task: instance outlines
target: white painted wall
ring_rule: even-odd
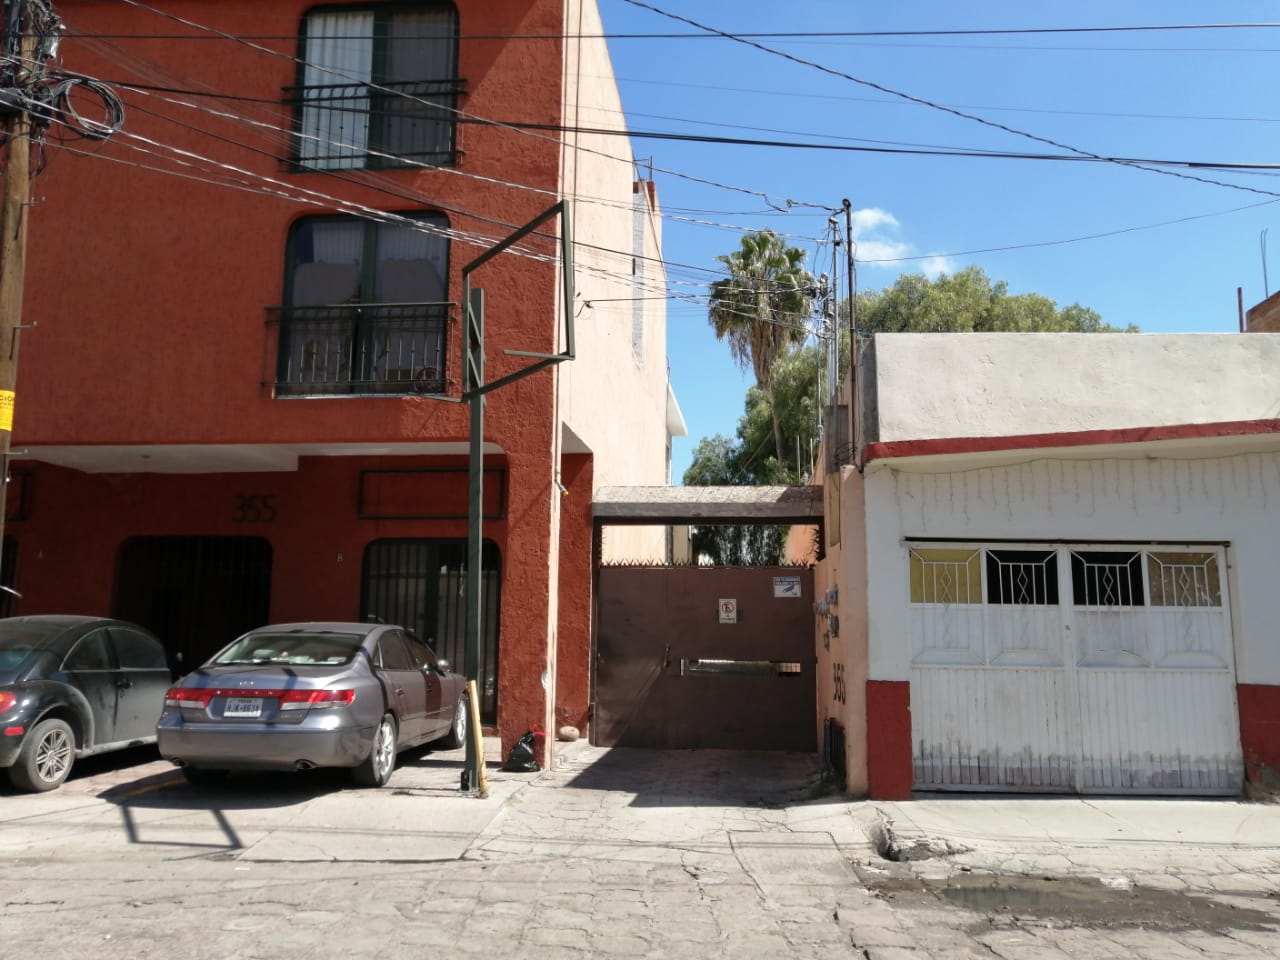
[[[557,367],[558,399],[561,419],[594,455],[594,486],[667,484],[668,384],[666,350],[665,268],[661,261],[661,215],[643,183],[636,193],[637,173],[626,137],[566,133],[563,157],[562,193],[573,201],[577,300],[575,304],[577,360]],[[564,117],[566,126],[625,130],[622,107],[595,0],[566,0],[566,65]],[[665,535],[660,528],[616,528],[610,531],[608,553],[614,557],[660,558],[665,551]]]
[[[875,335],[875,374],[877,386],[879,441],[1001,436],[1262,419],[1280,417],[1280,338],[1270,334],[910,334]]]
[[[1107,450],[1023,451],[1019,462],[990,465],[971,457],[957,464],[953,458],[920,458],[908,465],[883,460],[867,465],[865,477],[866,589],[871,680],[907,680],[909,676],[909,585],[906,541],[916,538],[1007,539],[1026,541],[1213,541],[1226,543],[1237,678],[1241,683],[1280,684],[1280,591],[1276,587],[1276,554],[1280,536],[1280,450],[1211,455],[1203,444],[1162,444],[1159,457],[1144,456],[1139,446]],[[845,502],[846,523],[856,503]]]

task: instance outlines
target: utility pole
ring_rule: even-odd
[[[846,198],[841,201],[845,217],[847,276],[849,295],[849,305],[850,369],[849,373],[850,391],[849,405],[850,427],[849,440],[851,447],[853,465],[857,467],[858,447],[857,379],[858,347],[856,316],[856,285],[854,241],[852,230],[852,202]]]
[[[10,111],[3,116],[4,162],[3,200],[0,204],[0,542],[2,546],[7,507],[6,496],[9,477],[9,456],[15,401],[19,333],[22,325],[28,210],[30,203],[30,165],[32,120],[21,91],[20,79],[31,74],[35,53],[36,41],[24,0],[9,0],[6,15],[5,59],[6,105]],[[0,568],[0,581],[9,572]]]

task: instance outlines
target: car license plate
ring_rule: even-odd
[[[261,716],[262,706],[262,698],[229,697],[223,712],[224,717],[255,718]]]

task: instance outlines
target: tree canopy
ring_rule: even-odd
[[[767,395],[771,393],[774,364],[791,346],[803,342],[808,333],[807,323],[812,306],[814,278],[803,266],[805,251],[787,245],[771,229],[745,235],[738,250],[716,258],[728,270],[728,275],[712,283],[708,317],[718,339],[728,341],[731,355],[743,367],[752,369],[758,388]],[[774,422],[775,455],[781,456],[781,430]]]
[[[890,288],[858,294],[856,324],[859,333],[904,332],[1133,332],[1138,329],[1132,325],[1122,330],[1105,324],[1095,311],[1075,303],[1060,309],[1054,301],[1038,294],[1010,294],[1005,281],[993,282],[979,267],[971,266],[961,271],[931,280],[920,274],[902,275]]]

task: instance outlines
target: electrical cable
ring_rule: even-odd
[[[1213,30],[1268,29],[1280,27],[1278,22],[1240,22],[1227,23],[1148,25],[1046,28],[1005,28],[934,30],[856,31],[795,31],[741,32],[738,36],[756,39],[833,39],[844,38],[986,36],[1067,34],[1092,34]],[[714,39],[703,33],[572,33],[457,34],[454,39],[461,41],[526,40],[641,39]],[[115,39],[208,39],[189,35],[99,34],[100,37]],[[258,41],[280,40],[289,41],[297,38],[289,35],[240,35],[239,39]]]
[[[252,42],[241,41],[236,36],[156,8],[137,0],[119,0],[126,4],[220,37],[242,43],[251,49],[304,66],[308,66],[349,82],[357,82],[371,90],[409,99],[438,108],[443,106],[457,117],[493,124],[516,132],[538,137],[534,132],[504,125],[500,122],[472,115],[456,108],[433,103],[378,84],[351,77],[331,68],[305,61],[300,58],[279,52]],[[659,172],[694,181],[715,185],[760,197],[773,208],[783,211],[797,205],[829,211],[833,209],[824,204],[786,199],[779,205],[766,195],[760,192],[688,176],[676,171],[654,168]],[[624,158],[579,146],[575,148],[581,152],[596,154],[620,162],[632,163],[633,159]],[[555,138],[543,136],[539,138],[558,144],[562,142]]]
[[[995,129],[1089,158],[1172,177],[1221,186],[1225,188],[1274,196],[1280,196],[1250,186],[1221,181],[1118,158],[1107,158],[1092,152],[1011,127],[1001,123],[897,90],[878,83],[860,78],[813,61],[795,56],[664,10],[641,0],[622,0],[622,2],[695,27],[800,65],[913,102]]]

